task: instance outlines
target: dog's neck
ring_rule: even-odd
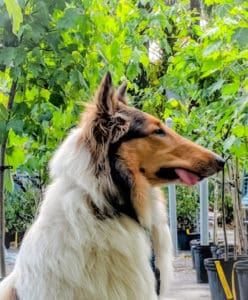
[[[118,218],[121,216],[126,216],[132,219],[136,222],[147,231],[151,231],[151,214],[150,216],[151,209],[149,208],[151,204],[151,200],[149,196],[149,190],[152,188],[147,184],[143,182],[140,187],[137,185],[133,187],[130,193],[130,197],[127,202],[122,197],[121,201],[117,198],[120,194],[116,194],[116,200],[113,194],[109,198],[105,198],[105,202],[107,205],[103,207],[99,207],[92,197],[88,193],[87,196],[86,203],[94,216],[99,220],[103,221],[107,219],[114,218]],[[142,178],[137,180],[138,184],[142,179]],[[107,196],[105,193],[105,197]]]
[[[88,193],[87,197],[87,201],[86,202],[92,213],[97,219],[103,221],[110,218],[117,218],[123,215],[125,215],[136,221],[136,222],[140,224],[140,222],[134,209],[130,204],[131,203],[121,203],[113,198],[111,195],[111,199],[109,198],[105,201],[112,204],[104,207],[99,208]]]

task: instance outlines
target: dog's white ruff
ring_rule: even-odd
[[[156,263],[161,273],[161,298],[165,293],[166,285],[172,270],[171,241],[167,223],[167,218],[164,205],[160,198],[160,192],[154,188],[150,190],[150,227],[147,231],[136,222],[127,216],[99,220],[92,213],[91,209],[87,203],[88,197],[99,207],[106,205],[101,188],[101,180],[107,180],[101,177],[96,179],[89,168],[90,155],[83,145],[78,144],[83,128],[73,130],[57,151],[51,163],[51,172],[52,182],[46,191],[39,215],[25,237],[20,250],[14,270],[0,285],[0,289],[8,286],[16,288],[20,300],[157,300],[154,275],[150,265],[151,251],[151,238],[156,252]]]

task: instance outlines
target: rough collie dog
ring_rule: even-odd
[[[220,157],[180,136],[167,127],[157,119],[134,108],[128,107],[124,96],[126,84],[121,85],[116,92],[113,86],[111,76],[107,72],[95,96],[95,102],[87,107],[79,127],[73,130],[55,153],[50,165],[52,181],[46,192],[38,217],[23,240],[13,272],[0,285],[0,300],[156,300],[165,295],[169,277],[172,272],[172,247],[167,222],[166,210],[162,195],[156,186],[173,182],[192,185],[221,169],[224,163]],[[155,277],[150,264],[152,247],[154,249],[156,267],[160,270],[161,288],[161,295],[157,296]]]

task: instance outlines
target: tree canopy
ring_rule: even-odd
[[[163,119],[172,118],[176,130],[226,157],[230,155],[238,159],[242,167],[247,167],[248,139],[248,49],[248,1],[234,0],[206,0],[202,12],[191,10],[190,1],[171,1],[97,0],[0,0],[0,119],[1,165],[13,166],[13,170],[6,170],[4,187],[8,190],[12,190],[11,173],[17,169],[40,175],[45,184],[47,180],[47,163],[54,150],[72,127],[76,125],[85,102],[90,101],[101,78],[107,70],[111,72],[116,84],[125,79],[129,81],[128,92],[130,101],[136,106]]]
[[[173,117],[175,126],[179,130],[218,151],[236,156],[244,161],[247,154],[247,98],[248,80],[247,76],[248,40],[247,3],[240,1],[205,1],[207,8],[204,15],[200,16],[190,11],[188,1],[180,1],[171,6],[162,1],[67,1],[20,1],[6,0],[0,4],[0,80],[1,84],[0,99],[0,140],[7,132],[9,137],[6,152],[7,164],[30,171],[44,170],[51,153],[70,128],[74,126],[85,101],[89,101],[100,79],[107,70],[111,71],[116,82],[125,78],[129,80],[130,99],[138,106],[162,118]],[[151,43],[157,43],[157,59],[151,62]],[[7,104],[15,82],[13,107],[8,111]],[[172,96],[168,95],[168,90],[172,92]]]

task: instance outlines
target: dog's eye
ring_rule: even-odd
[[[165,136],[166,134],[164,130],[160,128],[156,129],[153,131],[153,135],[154,134],[162,136]]]

